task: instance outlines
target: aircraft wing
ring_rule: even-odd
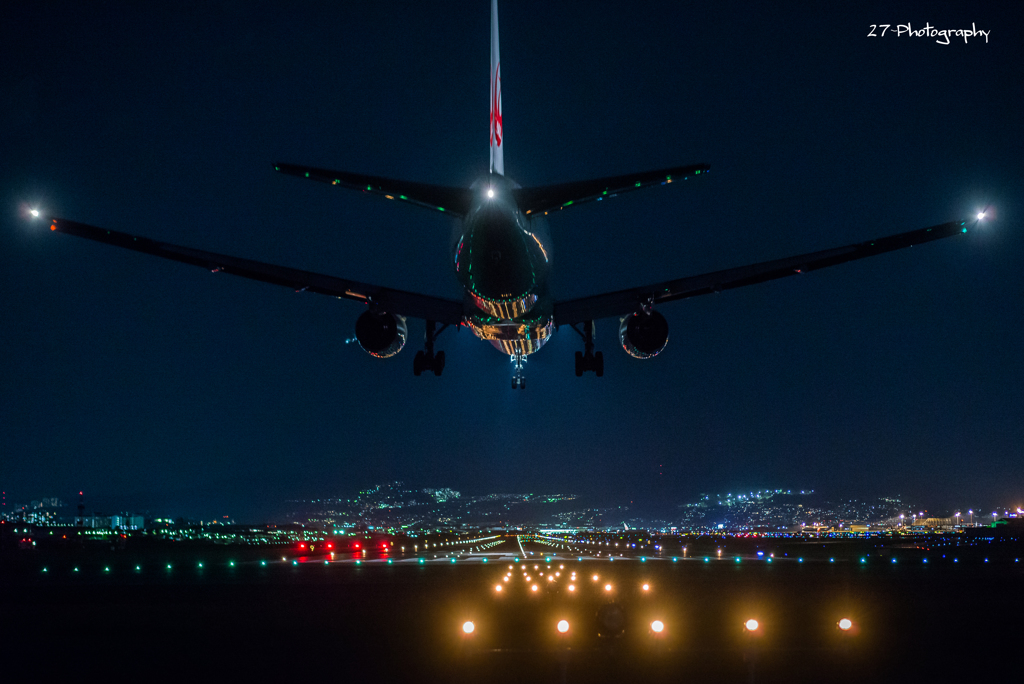
[[[461,218],[468,212],[472,199],[472,190],[465,188],[442,186],[341,171],[337,171],[290,164],[274,163],[275,171],[381,196],[387,199],[406,202]]]
[[[623,316],[637,312],[646,300],[657,304],[754,284],[811,271],[967,232],[966,221],[954,221],[935,226],[841,247],[770,261],[584,298],[556,302],[554,306],[554,325],[565,325],[614,316]]]
[[[675,167],[640,173],[530,188],[522,188],[512,191],[520,209],[526,215],[560,209],[585,202],[602,200],[642,188],[669,184],[675,182],[687,180],[710,172],[709,164],[694,164],[687,166]]]
[[[306,291],[373,304],[390,313],[455,325],[461,324],[463,314],[463,303],[458,301],[387,288],[340,278],[175,245],[55,217],[50,230],[77,236],[205,268],[215,273],[226,273],[291,288],[297,291]]]

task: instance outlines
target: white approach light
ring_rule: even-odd
[[[488,189],[487,194],[488,198],[493,198],[494,196],[494,190],[492,189]]]
[[[847,618],[843,618],[838,622],[838,626],[842,631],[847,631],[851,629],[853,624],[851,620]]]
[[[569,629],[569,622],[563,619],[557,623],[557,629],[560,633],[565,634]]]
[[[984,219],[985,215],[985,212],[979,212],[977,215],[977,219],[980,220]]]
[[[29,211],[29,212],[33,217],[38,218],[40,215],[40,211],[34,208]]]
[[[758,621],[754,619],[750,619],[743,624],[748,631],[752,632],[756,631],[759,627]]]
[[[462,629],[465,634],[469,634],[473,633],[475,629],[475,624],[471,621],[467,621],[463,624]]]
[[[664,629],[664,625],[662,621],[658,620],[654,620],[651,624],[651,628],[653,632],[657,633],[661,633]]]

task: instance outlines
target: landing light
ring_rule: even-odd
[[[844,631],[847,631],[851,629],[853,624],[851,620],[847,618],[843,618],[837,623],[839,628]]]
[[[659,620],[656,620],[651,623],[651,627],[652,631],[656,633],[660,633],[664,630],[664,626],[663,622]]]
[[[744,623],[744,625],[747,631],[752,632],[756,631],[759,627],[758,621],[754,619],[750,619]]]
[[[467,621],[462,625],[462,629],[465,634],[469,634],[473,633],[475,629],[475,624],[471,621]]]
[[[986,212],[979,212],[977,215],[977,219],[980,220],[984,219],[986,214],[984,213]],[[39,212],[33,211],[32,213],[37,216]]]
[[[40,216],[40,211],[37,209],[31,209],[29,212],[32,216],[36,218]],[[979,218],[981,217],[979,214]]]
[[[564,620],[560,620],[557,624],[557,629],[560,633],[565,634],[569,629],[569,625],[568,621]]]
[[[487,194],[488,198],[493,198],[494,196],[494,190],[492,189],[488,189]]]

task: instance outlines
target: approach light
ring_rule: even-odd
[[[757,620],[753,619],[748,619],[744,624],[745,629],[750,632],[754,632],[759,628],[759,624]]]
[[[38,209],[32,208],[34,209],[29,210],[29,212],[34,218],[38,218],[40,216],[40,212]]]
[[[649,584],[646,583],[642,585],[642,590],[644,591],[648,591],[650,588]]]
[[[557,623],[557,630],[562,634],[567,633],[569,629],[569,625],[568,621],[563,619]]]
[[[538,587],[535,583],[533,586],[532,584],[531,590],[535,592],[538,590]]]
[[[473,633],[475,629],[475,624],[471,621],[466,621],[462,626],[462,630],[466,635]]]
[[[842,618],[837,624],[840,630],[844,631],[848,631],[852,628],[853,624],[851,620],[847,618]]]
[[[575,590],[575,586],[571,584],[567,587],[570,592],[574,592]]]
[[[605,590],[610,592],[612,589],[612,585],[610,584],[606,584],[604,588]]]
[[[985,215],[985,212],[979,212],[977,215],[977,219],[980,220],[984,219]],[[34,211],[33,212],[34,215],[38,215],[38,213]]]
[[[595,574],[595,575],[592,576],[592,580],[594,581],[598,581],[599,577],[599,576]]]
[[[495,586],[495,591],[497,592],[501,592],[502,590],[502,585],[499,584]]]
[[[651,630],[656,633],[661,633],[664,629],[664,625],[662,621],[658,620],[654,620],[651,624]]]
[[[488,198],[493,198],[494,196],[494,190],[492,189],[488,189],[487,194]]]

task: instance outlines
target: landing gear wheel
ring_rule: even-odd
[[[518,385],[518,379],[514,377],[511,380],[511,388],[513,389],[517,389]]]
[[[413,368],[414,376],[420,376],[424,368],[424,355],[423,351],[417,351],[417,352],[414,358]]]
[[[576,377],[582,377],[584,371],[583,362],[583,356],[582,352],[577,351],[575,354],[575,373]]]
[[[440,351],[435,354],[433,365],[433,371],[435,376],[441,376],[445,366],[445,351]]]
[[[519,389],[525,389],[525,378],[520,378],[519,385]]]
[[[603,361],[603,353],[599,351],[594,354],[594,358],[595,362],[594,367],[597,377],[603,377],[604,366]]]

